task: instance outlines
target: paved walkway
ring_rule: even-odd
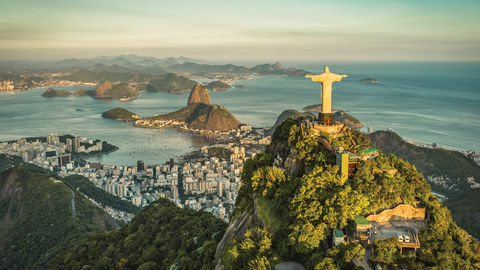
[[[305,267],[298,263],[294,262],[283,262],[276,265],[275,266],[275,270],[305,270]]]
[[[364,255],[360,261],[356,261],[355,259],[354,264],[357,266],[363,267],[361,268],[368,270],[373,270],[370,266],[368,262],[368,261],[372,254],[370,249],[366,249],[366,251]]]
[[[71,190],[72,194],[72,210],[74,218],[78,217],[76,215],[75,199],[75,194],[73,190]]]

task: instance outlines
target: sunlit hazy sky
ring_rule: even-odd
[[[268,60],[480,60],[480,0],[463,0],[361,1],[357,0],[343,1],[298,0],[294,1],[270,0],[213,1],[203,0],[150,0],[0,0],[0,60],[19,59],[55,59],[132,53],[160,57],[181,55],[195,58],[219,61]]]

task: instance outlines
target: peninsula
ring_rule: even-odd
[[[152,117],[141,118],[137,115],[122,108],[117,108],[107,111],[102,114],[103,117],[121,121],[134,121],[133,125],[137,127],[158,129],[165,128],[176,128],[179,130],[192,133],[204,137],[214,138],[229,134],[238,129],[241,124],[241,122],[223,106],[217,105],[211,103],[211,98],[206,88],[200,84],[196,84],[192,89],[188,99],[187,106],[176,111],[164,114],[160,114]]]

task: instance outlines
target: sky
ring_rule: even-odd
[[[159,57],[180,56],[217,61],[245,61],[250,60],[283,61],[349,60],[356,61],[480,61],[480,0],[401,0],[397,1],[371,0],[338,0],[334,1],[308,0],[285,1],[255,0],[230,1],[190,0],[0,0],[0,60],[30,59],[35,60],[94,57],[104,55],[135,54]]]

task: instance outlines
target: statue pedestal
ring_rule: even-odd
[[[328,125],[320,124],[314,124],[311,129],[312,130],[314,135],[320,135],[320,133],[325,133],[333,137],[336,137],[342,133],[342,131],[346,128],[345,124],[337,122],[336,123]]]
[[[319,113],[318,119],[319,123],[323,124],[324,125],[333,125],[334,123],[334,118],[333,113]]]

